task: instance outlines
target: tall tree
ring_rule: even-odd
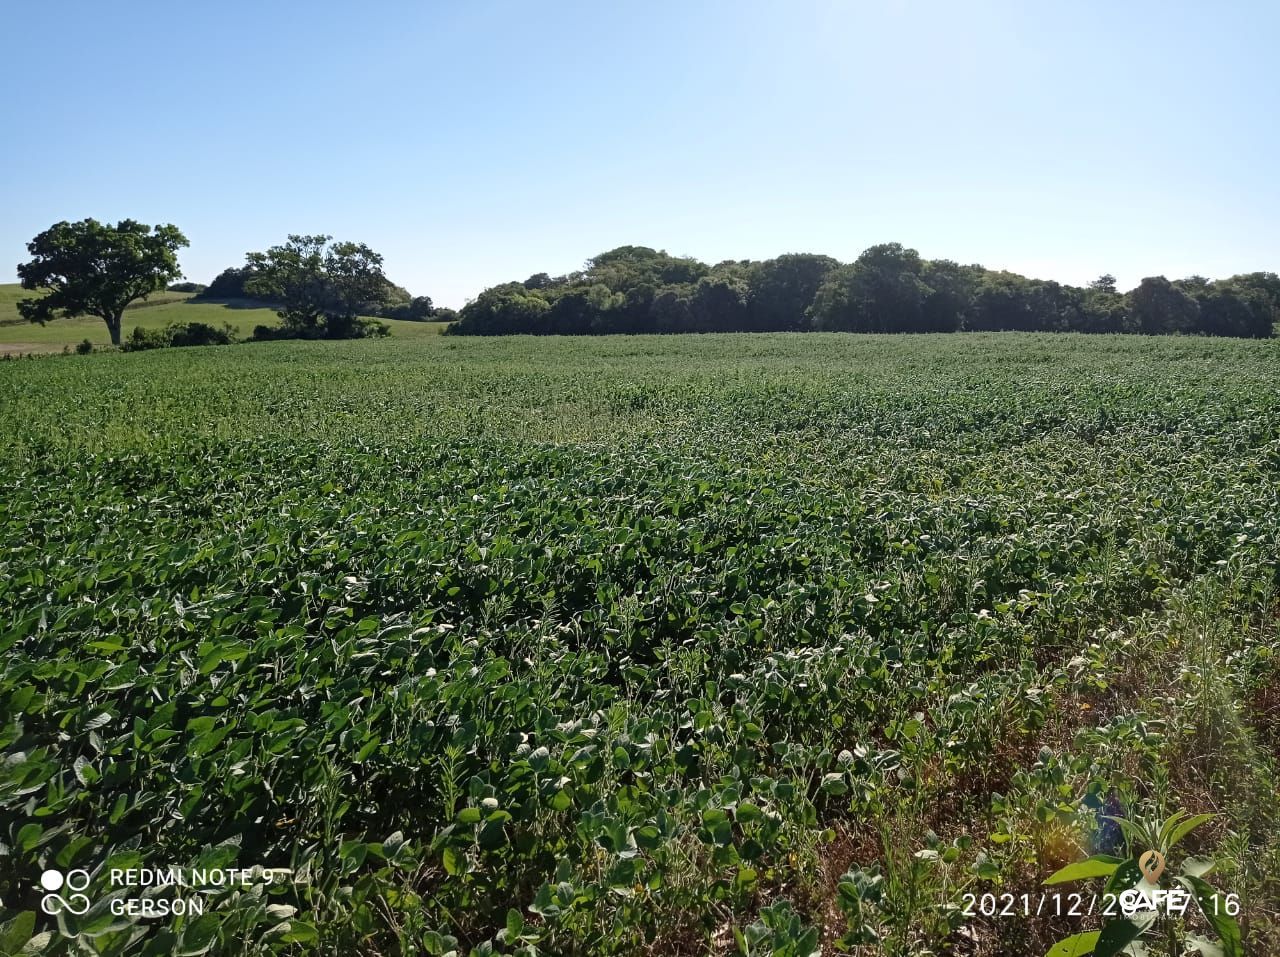
[[[832,271],[818,292],[812,310],[815,326],[820,329],[865,332],[891,332],[926,331],[924,304],[933,291],[922,279],[923,263],[917,251],[894,242],[871,247],[862,253],[852,265]]]
[[[1145,277],[1138,286],[1129,293],[1130,310],[1139,331],[1149,334],[1185,333],[1195,330],[1199,319],[1199,305],[1190,294],[1164,277]]]
[[[392,285],[382,271],[383,258],[363,243],[333,242],[329,235],[293,235],[283,245],[272,247],[264,253],[248,253],[247,263],[253,274],[244,282],[247,293],[281,303],[278,313],[284,327],[290,334],[305,338],[354,338],[364,334],[358,317],[384,305]]]
[[[548,315],[548,333],[560,335],[575,335],[612,331],[608,326],[608,313],[625,302],[624,297],[613,293],[608,287],[602,284],[577,286],[563,291],[553,298]]]
[[[177,260],[177,250],[190,244],[175,225],[148,226],[128,219],[112,225],[90,218],[75,222],[60,222],[36,236],[27,246],[32,260],[17,267],[23,289],[48,291],[43,297],[19,300],[18,307],[23,318],[40,323],[61,317],[96,316],[105,321],[113,345],[120,345],[123,314],[129,303],[161,289],[182,276]]]
[[[966,328],[977,331],[1026,331],[1047,328],[1046,319],[1035,311],[1035,289],[1033,281],[1023,276],[1005,271],[990,271],[983,274],[975,288]]]
[[[448,330],[452,335],[467,335],[546,334],[550,331],[547,317],[551,307],[545,298],[515,282],[487,289],[461,309],[458,320]]]
[[[1080,314],[1080,324],[1074,331],[1105,333],[1132,332],[1127,296],[1117,291],[1114,277],[1105,275],[1091,284],[1084,291]]]
[[[954,332],[961,328],[982,272],[981,267],[960,265],[950,260],[934,260],[924,262],[923,279],[931,291],[923,303],[923,330],[935,332]]]
[[[694,286],[690,304],[692,322],[689,331],[700,332],[724,332],[745,329],[748,288],[746,282],[732,274],[732,270],[721,270],[698,280]]]
[[[615,291],[624,291],[643,281],[656,286],[667,284],[692,283],[710,271],[705,264],[689,258],[672,256],[665,252],[642,246],[622,246],[595,256],[587,262],[585,274],[580,279],[588,284],[603,284]]]
[[[1273,309],[1264,291],[1232,280],[1225,280],[1206,284],[1195,296],[1199,309],[1196,331],[1207,335],[1264,338],[1272,336]]]
[[[829,256],[809,254],[785,254],[774,259],[754,264],[749,273],[748,328],[754,331],[788,331],[805,329],[808,325],[807,313],[819,288],[839,262]]]
[[[1239,286],[1257,291],[1262,295],[1270,307],[1270,316],[1272,326],[1280,322],[1280,276],[1273,272],[1254,272],[1231,277],[1229,281]],[[1270,336],[1272,332],[1265,332],[1263,337]]]

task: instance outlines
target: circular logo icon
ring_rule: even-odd
[[[63,886],[65,879],[61,871],[54,869],[48,869],[42,873],[40,880],[41,885],[47,892],[56,892]]]
[[[41,898],[41,909],[47,914],[56,915],[65,911],[77,916],[87,913],[91,905],[89,899],[83,894],[78,892],[87,888],[90,882],[90,874],[82,869],[74,869],[64,874],[56,869],[47,869],[42,873],[39,881],[41,888],[48,892]],[[66,897],[56,892],[65,888],[73,893]]]

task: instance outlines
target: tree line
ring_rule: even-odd
[[[195,297],[223,301],[250,299],[273,305],[281,324],[256,326],[253,338],[355,338],[386,335],[390,328],[378,318],[450,321],[446,333],[457,335],[658,333],[828,330],[858,332],[1057,331],[1271,337],[1280,318],[1280,276],[1254,271],[1225,279],[1148,277],[1124,294],[1108,274],[1082,288],[946,260],[928,260],[897,243],[874,245],[849,264],[817,254],[790,254],[763,261],[725,261],[713,266],[644,246],[622,246],[588,260],[583,270],[556,277],[542,273],[487,289],[457,313],[436,308],[428,296],[414,297],[383,274],[383,257],[363,243],[335,241],[329,235],[295,235],[263,252],[248,252],[244,265],[225,270]],[[189,242],[175,225],[147,226],[128,219],[113,225],[88,220],[56,223],[27,244],[33,258],[17,268],[23,287],[43,294],[17,303],[22,316],[41,323],[63,316],[94,315],[106,321],[113,345],[120,346],[123,314],[128,305],[181,278],[176,253]],[[138,337],[138,348],[226,338],[211,327]]]
[[[926,260],[915,250],[891,243],[873,246],[847,265],[822,254],[790,254],[763,261],[725,261],[713,266],[643,246],[623,246],[590,259],[583,270],[554,278],[544,273],[491,287],[465,306],[447,332],[454,335],[658,333],[776,331],[926,332],[987,331],[1056,331],[1270,337],[1280,316],[1280,277],[1267,271],[1242,274],[1224,280],[1147,278],[1123,294],[1108,274],[1082,288],[946,260]]]

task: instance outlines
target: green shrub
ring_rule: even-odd
[[[382,338],[390,335],[390,325],[373,318],[364,317],[356,319],[340,327],[336,326],[331,329],[328,324],[316,327],[314,331],[304,334],[280,325],[274,326],[262,324],[255,326],[251,338],[255,341],[265,341],[295,339],[345,339]]]
[[[140,327],[135,327],[122,345],[123,351],[139,351],[167,347],[169,343],[163,329],[147,329]]]
[[[281,327],[263,324],[258,324],[254,328],[250,338],[254,341],[266,341],[291,338],[287,331]]]
[[[174,346],[218,345],[232,344],[236,341],[235,328],[228,323],[223,323],[219,328],[202,322],[173,323],[165,328],[169,333],[169,345]]]
[[[358,333],[354,338],[383,338],[390,336],[390,327],[387,323],[371,318],[362,318],[357,321],[356,326]]]
[[[159,329],[134,328],[122,347],[124,351],[142,351],[159,348],[205,345],[224,345],[236,342],[235,328],[226,322],[219,328],[203,322],[185,322],[181,323],[170,323]]]

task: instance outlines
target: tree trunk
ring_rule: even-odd
[[[121,341],[122,313],[118,313],[114,317],[106,320],[110,336],[111,344],[119,348]]]

